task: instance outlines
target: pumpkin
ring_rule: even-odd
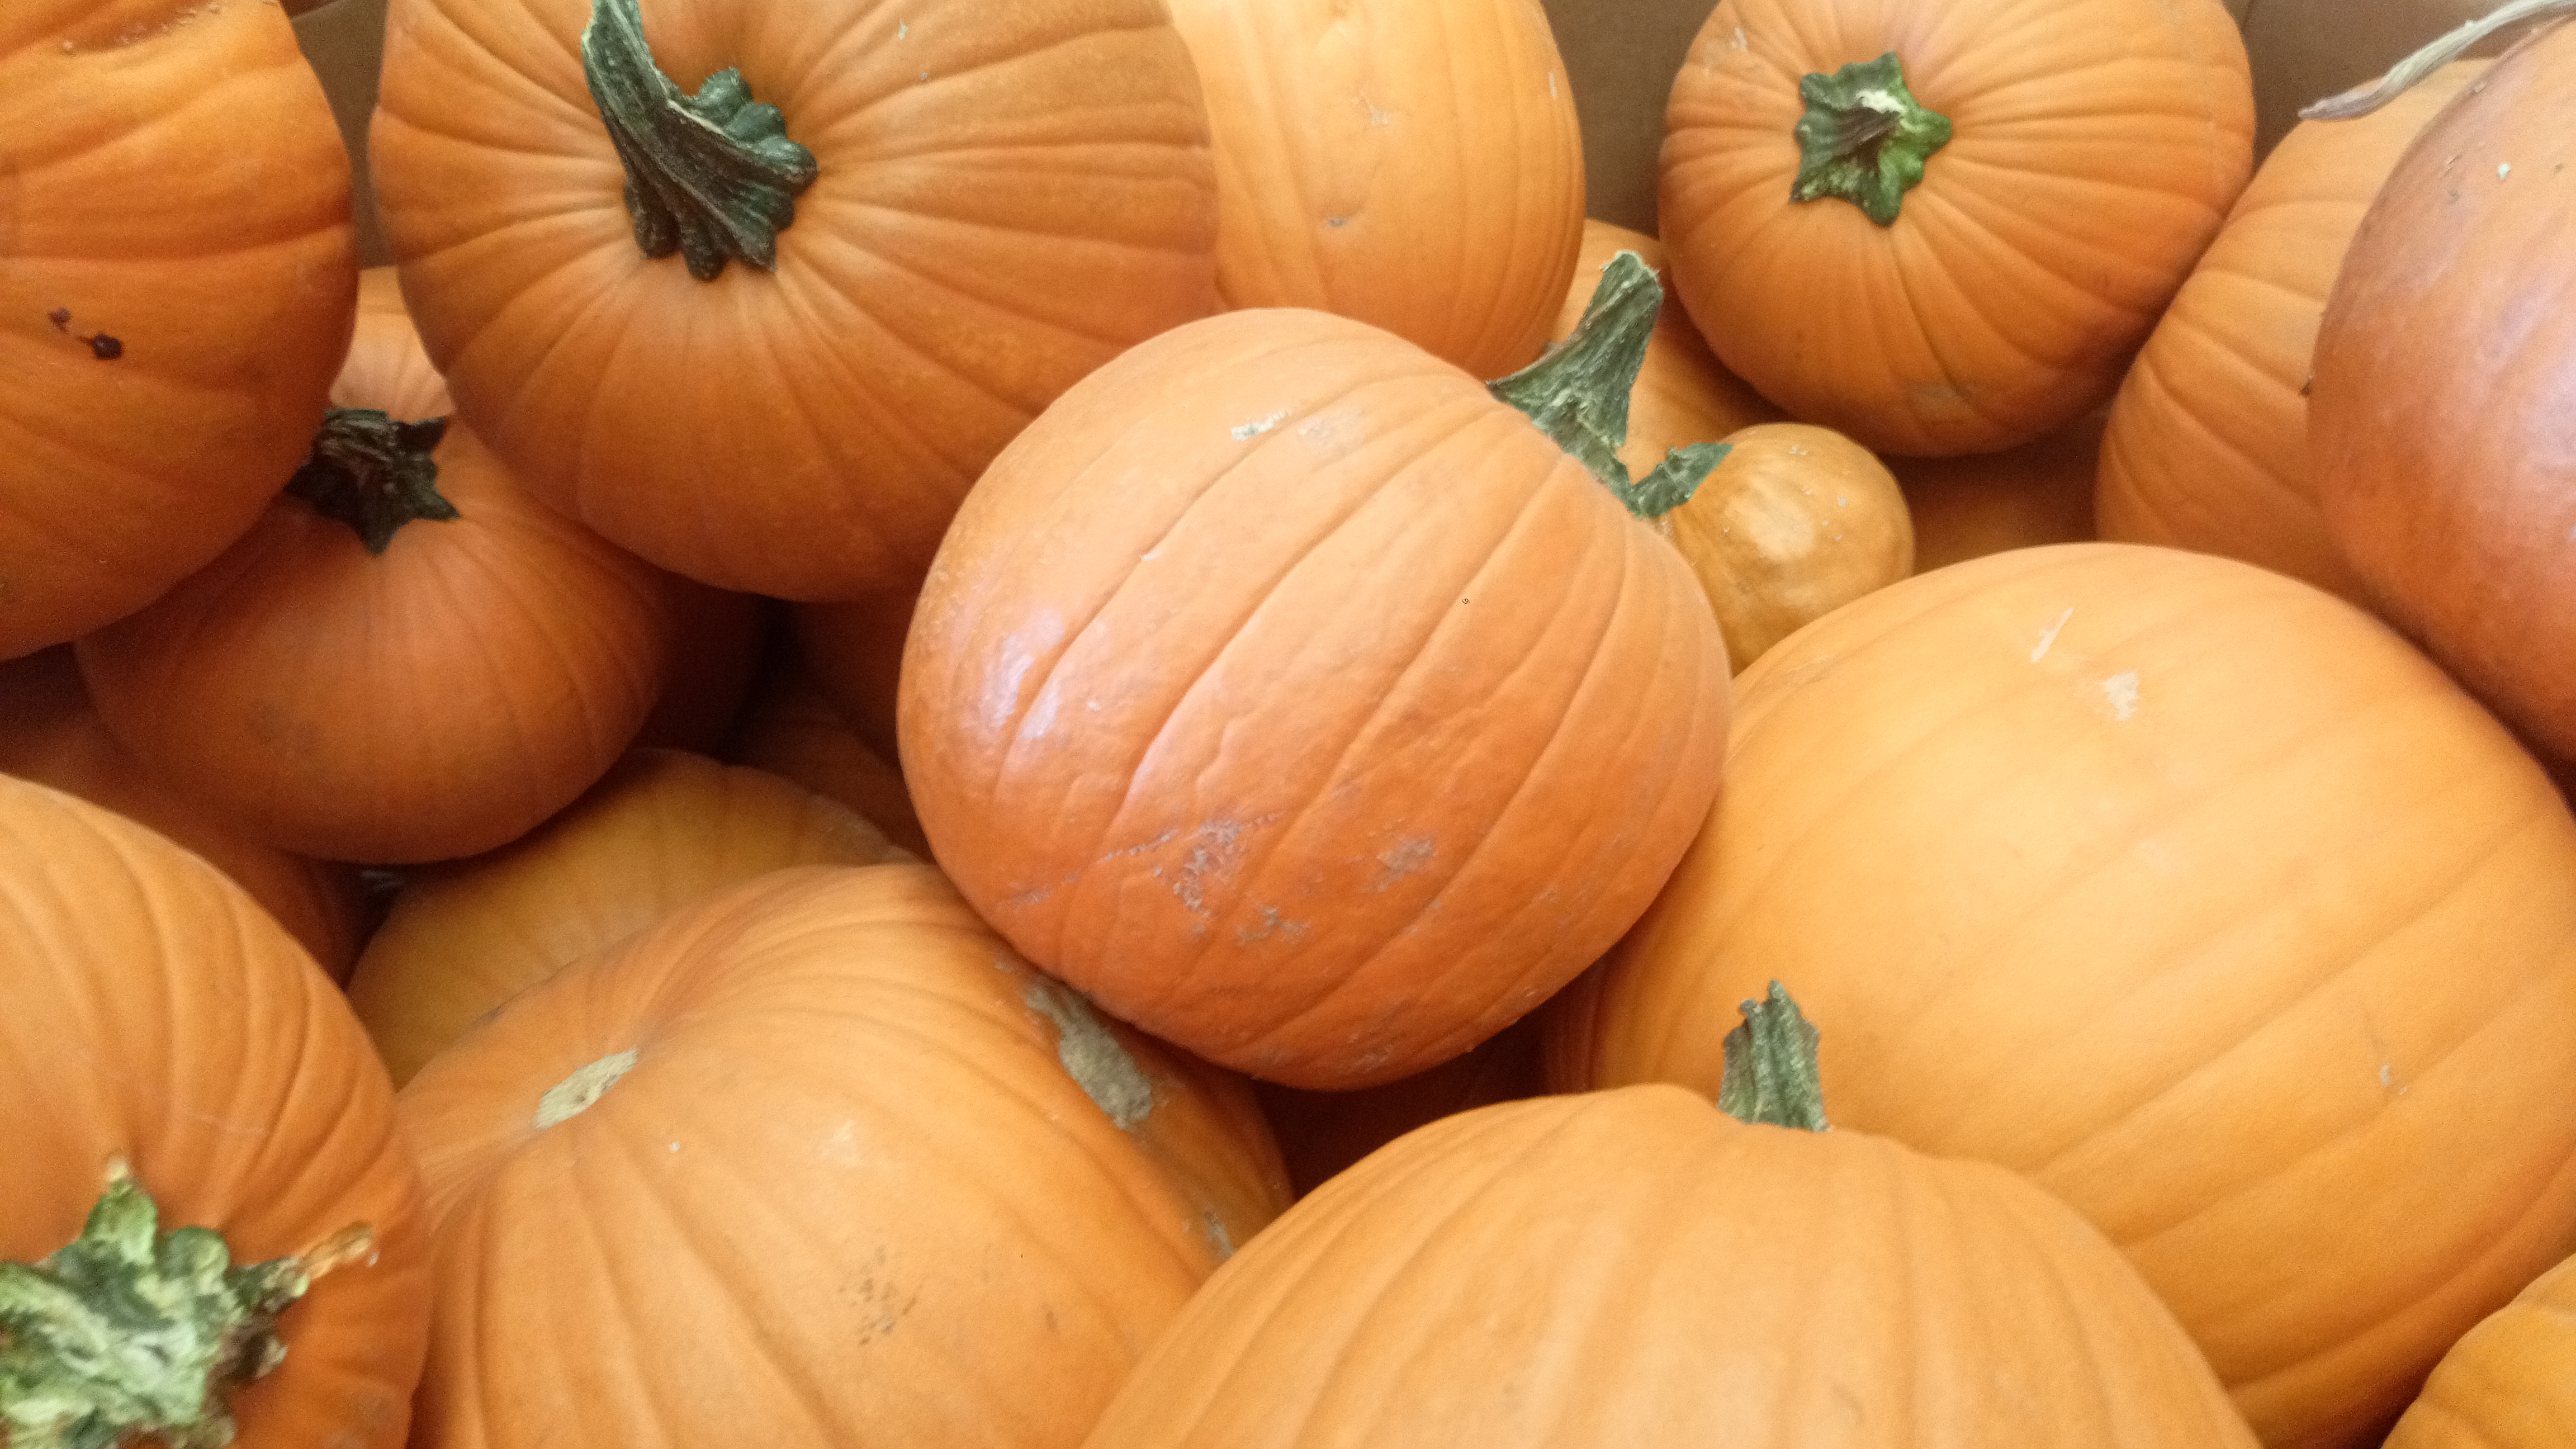
[[[1631,259],[1602,324],[1503,391],[1528,398],[1531,416],[1414,344],[1366,324],[1306,309],[1244,310],[1185,325],[1135,348],[1074,387],[1007,448],[970,493],[923,586],[902,662],[898,718],[904,774],[936,858],[979,912],[1030,959],[1144,1029],[1220,1064],[1289,1086],[1343,1090],[1392,1081],[1459,1054],[1530,1010],[1597,955],[1644,908],[1716,791],[1728,677],[1722,641],[1690,569],[1629,510],[1668,501],[1673,470],[1629,481],[1608,436],[1582,434],[1633,378],[1661,296],[1650,271]],[[1553,437],[1566,436],[1610,473],[1598,477]]]
[[[1293,1191],[1300,1197],[1389,1142],[1420,1126],[1477,1107],[1539,1095],[1543,1090],[1541,1018],[1535,1014],[1518,1021],[1463,1054],[1412,1076],[1358,1091],[1308,1091],[1259,1081],[1252,1087],[1278,1143]]]
[[[327,104],[283,14],[264,4],[177,7],[154,0],[12,0],[0,22],[0,176],[7,177],[7,224],[0,234],[0,575],[0,660],[69,640],[132,611],[213,558],[250,526],[305,453],[350,327],[357,267],[349,214],[349,168]]]
[[[1572,336],[1603,279],[1605,270],[1620,252],[1631,252],[1656,273],[1666,292],[1630,394],[1627,438],[1616,454],[1635,477],[1645,475],[1671,450],[1722,438],[1756,424],[1783,420],[1779,410],[1723,368],[1671,291],[1663,246],[1652,236],[1596,220],[1585,221],[1576,271],[1549,333],[1552,344]]]
[[[767,871],[800,864],[866,864],[907,857],[867,821],[838,804],[772,775],[681,751],[647,747],[632,752],[576,802],[527,834],[482,857],[408,873],[348,982],[349,999],[400,1086],[467,1027],[531,984],[702,896]]]
[[[893,11],[867,0],[828,0],[784,12],[742,0],[564,0],[397,0],[390,9],[370,157],[386,233],[431,355],[456,391],[460,415],[546,501],[662,567],[721,587],[797,599],[839,598],[918,580],[960,496],[997,449],[1064,387],[1133,342],[1215,308],[1216,185],[1190,56],[1156,0],[1075,0],[1038,6],[928,0]],[[670,209],[671,196],[724,196],[726,207]]]
[[[883,761],[899,765],[899,732],[897,724],[900,667],[918,596],[918,584],[909,588],[875,593],[850,600],[796,605],[788,610],[791,631],[806,678],[822,693],[850,732]]]
[[[923,859],[931,854],[900,773],[842,717],[814,679],[812,671],[791,651],[778,651],[765,661],[742,711],[717,754],[728,762],[749,766],[789,779],[861,813],[895,844]]]
[[[1931,1158],[1869,1133],[1826,1130],[1785,995],[1749,1008],[1744,1078],[1772,1089],[1709,1099],[1662,1084],[1484,1107],[1419,1128],[1323,1185],[1218,1271],[1126,1381],[1087,1442],[1096,1449],[1318,1449],[1324,1445],[1727,1446],[1923,1449],[2010,1444],[2091,1449],[2252,1449],[2255,1441],[2172,1314],[2093,1227],[2025,1179],[1980,1162]]]
[[[2358,122],[2306,122],[2270,154],[2128,372],[2111,412],[2101,451],[2094,512],[2103,538],[2194,548],[2245,559],[2360,601],[2363,587],[2328,538],[2308,463],[2307,400],[2311,360],[2326,296],[2365,208],[2418,130],[2483,68],[2483,62],[2459,62],[2421,84],[2394,105]]]
[[[423,1361],[431,1281],[418,1175],[396,1132],[391,1089],[355,1021],[310,957],[245,893],[205,861],[139,824],[52,788],[1,776],[0,783],[0,1121],[7,1129],[8,1190],[0,1195],[0,1332],[8,1389],[0,1395],[0,1437],[20,1446],[155,1443],[299,1449],[328,1444],[390,1449],[404,1444],[409,1398]]]
[[[2568,1368],[2576,1362],[2576,1258],[2551,1268],[2462,1337],[2445,1355],[2385,1442],[2384,1449],[2552,1449],[2576,1439],[2576,1395]]]
[[[1727,1008],[1780,976],[1841,1043],[1823,1070],[1840,1125],[2027,1172],[2118,1242],[2192,1332],[2268,1446],[2295,1449],[2371,1444],[2449,1343],[2576,1242],[2576,1033],[2576,821],[2529,755],[2431,662],[2365,613],[2312,587],[2236,560],[2101,542],[2021,549],[1922,574],[1843,607],[1769,653],[1741,678],[1724,795],[1654,906],[1600,966],[1551,1005],[1553,1084],[1564,1089],[1660,1080],[1716,1088]]]
[[[399,317],[376,311],[353,346],[345,391],[313,442],[313,457],[249,532],[213,563],[139,611],[76,642],[81,671],[107,728],[165,785],[265,842],[325,859],[391,864],[464,857],[513,840],[578,796],[621,755],[663,693],[682,634],[682,585],[537,501],[466,423],[437,417],[437,381]]]
[[[1708,15],[1671,90],[1659,170],[1659,214],[1677,291],[1726,366],[1797,419],[1831,427],[1882,453],[1937,455],[1993,451],[2036,439],[2109,399],[2127,362],[2215,232],[2250,171],[2251,94],[2243,42],[2218,0],[2067,0],[2045,5],[1998,5],[1961,0],[1725,0]]]
[[[1905,500],[1914,536],[1916,572],[2014,548],[2097,539],[2094,505],[2099,457],[2108,417],[2107,409],[2096,411],[2033,442],[1995,453],[1946,457],[1882,456]]]
[[[2327,300],[2317,339],[2308,435],[2326,529],[2376,606],[2539,748],[2561,759],[2576,756],[2576,410],[2576,220],[2559,162],[2558,128],[2576,105],[2576,27],[2563,24],[2516,47],[2425,128],[2370,204]]]
[[[105,728],[90,705],[69,646],[55,646],[0,666],[0,772],[62,790],[131,818],[208,860],[249,893],[335,979],[346,979],[371,923],[371,914],[356,870],[269,847],[155,782]]]
[[[1258,1229],[1158,1160],[1140,1134],[1194,1091],[1147,1039],[1110,1022],[1011,954],[928,866],[891,864],[779,870],[703,901],[529,989],[428,1066],[401,1093],[402,1122],[420,1154],[438,1229],[438,1290],[414,1444],[489,1446],[734,1442],[1075,1445],[1121,1377],[1226,1251]]]
[[[1382,327],[1481,377],[1499,376],[1537,357],[1574,265],[1584,218],[1584,167],[1574,96],[1543,12],[1529,0],[1340,0],[1331,4],[1171,0],[1170,11],[1203,84],[1219,187],[1217,285],[1228,307],[1303,307],[1333,312]]]

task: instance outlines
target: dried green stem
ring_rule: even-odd
[[[436,489],[437,468],[431,454],[445,433],[445,418],[403,423],[376,409],[335,408],[328,410],[309,456],[290,479],[285,491],[356,532],[371,554],[381,555],[401,526],[414,520],[454,520],[460,514]]]
[[[2576,0],[2515,0],[2482,17],[2464,23],[2403,59],[2380,78],[2309,104],[2298,113],[2304,119],[2349,119],[2367,115],[2385,106],[2418,82],[2495,33],[2515,25],[2576,14]]]
[[[1906,84],[1900,58],[1892,50],[1874,61],[1848,63],[1832,74],[1811,73],[1801,78],[1800,93],[1808,108],[1794,128],[1802,159],[1790,193],[1796,203],[1834,197],[1849,202],[1882,227],[1893,225],[1900,215],[1903,195],[1922,180],[1928,158],[1951,138],[1952,122],[1918,102]]]
[[[1818,1035],[1779,982],[1773,981],[1764,1000],[1741,1003],[1743,1022],[1731,1030],[1723,1041],[1724,1062],[1717,1106],[1738,1120],[1818,1131],[1827,1130],[1817,1052]]]

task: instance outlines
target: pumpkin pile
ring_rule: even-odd
[[[2310,65],[2222,0],[1717,0],[1644,92],[1577,91],[1620,7],[1504,0],[13,0],[0,15],[0,1002],[0,1449],[502,1449],[750,1442],[1069,1449],[1514,1445],[2407,1449],[2576,1443],[2576,813],[2576,308],[2575,0],[2518,0],[2473,26],[2389,37],[2388,76],[2257,142]],[[362,100],[305,61],[298,29],[381,9]],[[1587,191],[1587,168],[1654,176],[1651,207]]]

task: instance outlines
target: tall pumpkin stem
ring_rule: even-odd
[[[376,409],[329,408],[308,458],[291,478],[285,491],[356,532],[370,553],[381,556],[397,529],[414,520],[454,520],[459,511],[435,489],[437,469],[431,453],[445,433],[445,418],[403,423]]]
[[[1662,304],[1663,290],[1653,271],[1635,252],[1621,251],[1603,269],[1602,280],[1573,331],[1531,365],[1486,385],[1493,395],[1523,412],[1570,454],[1574,455],[1636,516],[1651,521],[1687,501],[1730,448],[1726,443],[1704,442],[1673,450],[1642,480],[1633,481],[1616,452],[1627,438],[1629,400]]]
[[[2404,58],[2381,77],[2312,103],[2298,113],[2302,119],[2352,119],[2369,114],[2388,104],[2431,73],[2459,57],[2476,44],[2499,31],[2528,22],[2576,14],[2576,0],[2515,0],[2486,15],[2466,22]]]
[[[1874,61],[1847,63],[1831,75],[1811,73],[1801,78],[1799,89],[1808,109],[1794,127],[1802,159],[1790,191],[1794,203],[1834,197],[1850,202],[1881,227],[1892,226],[1899,217],[1904,194],[1922,180],[1928,158],[1951,138],[1952,125],[1948,118],[1923,106],[1908,89],[1899,57],[1892,50]]]
[[[307,1253],[236,1268],[221,1235],[202,1226],[159,1232],[157,1206],[119,1161],[77,1239],[35,1264],[0,1262],[0,1426],[11,1449],[110,1449],[144,1440],[174,1449],[215,1449],[234,1440],[231,1397],[242,1386],[274,1370],[287,1352],[274,1331],[279,1317],[321,1275],[372,1250],[371,1234],[356,1224]]]
[[[1817,1052],[1818,1031],[1808,1023],[1780,983],[1773,981],[1764,1000],[1743,1002],[1740,1009],[1745,1020],[1723,1038],[1723,1066],[1717,1106],[1738,1120],[1817,1131],[1827,1130]]]
[[[708,76],[694,95],[686,94],[660,70],[645,40],[638,0],[596,0],[579,44],[588,86],[626,171],[624,197],[638,245],[648,258],[680,252],[692,277],[713,281],[732,259],[769,271],[775,268],[776,236],[794,220],[794,197],[813,181],[818,168],[811,151],[787,137],[779,109],[754,99],[738,69],[730,67]]]

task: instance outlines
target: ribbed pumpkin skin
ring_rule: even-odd
[[[356,1221],[371,1227],[376,1255],[328,1271],[278,1320],[286,1357],[234,1400],[241,1449],[308,1449],[325,1444],[391,1449],[404,1444],[410,1394],[422,1364],[430,1297],[429,1247],[416,1171],[395,1130],[391,1088],[355,1020],[315,964],[249,897],[202,860],[129,820],[48,788],[0,776],[0,1114],[7,1141],[9,1189],[0,1195],[0,1260],[33,1261],[72,1241],[102,1189],[107,1161],[122,1156],[159,1206],[162,1229],[197,1223],[220,1231],[240,1264],[308,1251]]]
[[[2562,760],[2576,760],[2576,210],[2560,160],[2566,117],[2576,113],[2576,27],[2562,23],[2493,63],[2480,86],[2428,125],[2369,208],[2328,299],[2318,337],[2308,433],[2327,530],[2381,612],[2414,637],[2506,720]]]
[[[2453,1345],[2386,1441],[2384,1449],[2555,1449],[2576,1440],[2576,1322],[2576,1259],[2549,1270]]]
[[[724,760],[781,775],[858,811],[895,843],[923,859],[931,855],[901,775],[838,711],[802,661],[789,653],[771,655],[717,754]]]
[[[2576,1242],[2576,942],[2576,822],[2533,760],[2432,664],[2359,610],[2298,582],[2230,560],[2129,544],[2017,550],[1918,576],[1848,606],[1781,645],[1742,677],[1724,799],[1655,906],[1550,1021],[1576,1048],[1551,1058],[1560,1087],[1668,1080],[1715,1090],[1731,1009],[1777,977],[1834,1036],[1822,1072],[1837,1124],[2029,1172],[2122,1245],[2194,1334],[2270,1446],[2354,1446],[2394,1415],[2448,1344]]]
[[[779,777],[672,749],[633,751],[578,800],[527,834],[484,856],[407,876],[348,982],[350,999],[400,1086],[476,1020],[538,980],[699,898],[767,871],[802,864],[870,864],[906,857],[854,811]]]
[[[1709,14],[1671,91],[1657,205],[1678,292],[1723,362],[1792,417],[1845,432],[1878,452],[1935,455],[1998,450],[2039,436],[2104,401],[2247,180],[2253,108],[2243,41],[2215,0],[1729,0]],[[1895,51],[1914,96],[1954,125],[1888,228],[1841,199],[1793,203],[1801,77],[1875,59]]]
[[[1042,5],[930,0],[895,11],[867,0],[772,6],[733,0],[648,0],[643,28],[662,69],[685,90],[733,65],[820,168],[778,241],[774,275],[737,263],[701,283],[675,257],[644,259],[621,201],[624,173],[584,82],[576,51],[590,0],[400,0],[391,7],[370,157],[388,238],[425,337],[465,416],[551,502],[644,557],[708,584],[794,599],[836,598],[917,580],[963,491],[1004,442],[1063,388],[1134,341],[1213,310],[1217,188],[1189,56],[1157,0],[1078,0]]]
[[[2385,109],[2354,121],[2304,121],[2268,157],[2123,380],[2102,445],[2094,511],[2102,538],[2198,549],[2252,561],[2361,602],[2363,586],[2328,538],[2309,466],[2306,397],[2319,320],[2329,291],[2363,213],[2407,146],[2435,112],[2484,68],[2484,62],[2458,62],[2425,79]]]
[[[2070,1210],[2019,1178],[1983,1164],[1924,1158],[1880,1137],[1743,1126],[1677,1087],[1642,1087],[1486,1107],[1418,1129],[1318,1189],[1216,1274],[1128,1381],[1087,1442],[1095,1449],[1415,1449],[1466,1444],[1512,1449],[1618,1445],[1647,1449],[1943,1449],[2006,1444],[2091,1449],[2250,1449],[2255,1442],[2182,1331],[2117,1252]]]
[[[1107,1082],[1152,1083],[1151,1120],[1176,1084],[1133,1034],[1106,1045],[1099,1024],[1060,1045],[1070,994],[1015,959],[927,866],[889,865],[782,871],[703,902],[519,996],[406,1087],[399,1106],[428,1178],[439,1236],[437,1309],[415,1445],[437,1449],[744,1443],[1076,1445],[1118,1380],[1221,1257],[1212,1207],[1178,1185],[1067,1071],[1087,1042]],[[579,1114],[539,1127],[540,1098],[585,1065],[631,1050],[634,1064]]]
[[[0,177],[7,177],[6,226],[0,232],[0,592],[0,659],[68,640],[130,612],[212,558],[249,527],[304,454],[350,326],[357,264],[349,207],[349,164],[328,106],[283,14],[264,4],[178,6],[166,0],[11,0],[0,17]],[[104,335],[123,349],[103,360],[90,340]]]
[[[903,661],[899,713],[904,771],[935,855],[979,911],[1028,956],[1139,1026],[1214,1061],[1287,1085],[1339,1089],[1395,1079],[1457,1054],[1529,1010],[1597,955],[1644,907],[1713,797],[1725,729],[1726,661],[1704,597],[1681,559],[1537,428],[1467,375],[1381,330],[1319,312],[1231,312],[1155,338],[1087,379],[1012,444],[970,495],[924,586]]]
[[[1219,184],[1218,285],[1228,307],[1312,307],[1383,326],[1481,378],[1501,377],[1538,356],[1575,261],[1584,222],[1584,165],[1572,89],[1538,0],[1171,0],[1171,12],[1203,84]]]

